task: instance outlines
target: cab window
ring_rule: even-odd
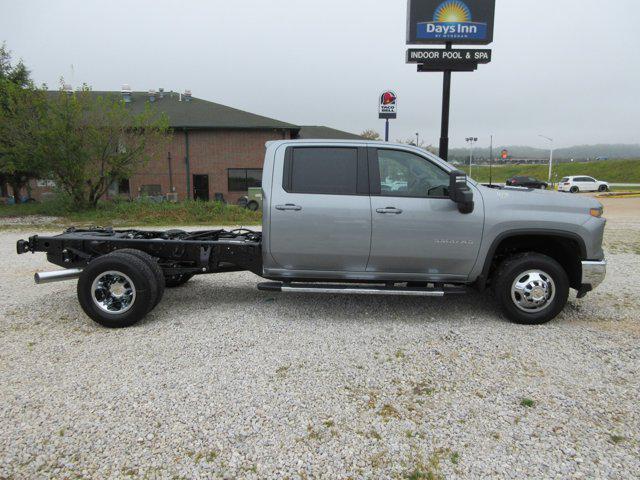
[[[299,147],[297,148],[290,148],[285,163],[283,186],[286,191],[292,193],[354,195],[358,193],[358,148],[320,147]]]
[[[449,174],[428,160],[412,153],[398,150],[378,149],[377,154],[377,160],[380,180],[379,187],[379,194],[383,196],[400,197],[414,197],[418,198],[431,197],[448,197]]]

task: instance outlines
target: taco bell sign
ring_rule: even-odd
[[[449,42],[460,44],[490,44],[493,40],[493,29],[495,5],[495,0],[408,0],[407,44],[444,44]]]
[[[393,119],[397,118],[397,97],[396,93],[390,90],[382,92],[379,99],[379,119]]]

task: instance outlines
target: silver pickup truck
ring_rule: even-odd
[[[36,283],[78,278],[77,295],[83,310],[95,321],[107,327],[128,327],[145,316],[161,300],[165,287],[179,287],[195,275],[248,270],[270,281],[257,284],[258,289],[283,292],[425,296],[442,296],[465,293],[472,287],[483,292],[489,286],[506,317],[517,323],[536,324],[551,320],[564,308],[571,287],[582,297],[603,281],[606,266],[602,246],[605,223],[601,204],[592,198],[562,195],[555,192],[512,187],[492,188],[482,186],[434,155],[411,146],[361,141],[281,141],[267,143],[263,175],[263,230],[154,231],[71,228],[56,236],[33,236],[16,244],[18,253],[46,251],[48,260],[65,270],[36,273]]]

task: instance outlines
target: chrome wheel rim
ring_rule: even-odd
[[[134,304],[136,297],[136,290],[134,285],[130,278],[124,273],[116,271],[107,271],[102,273],[94,279],[91,290],[94,304],[102,311],[109,314],[122,314],[129,310]]]
[[[534,269],[525,271],[517,276],[512,284],[511,291],[511,297],[517,308],[528,313],[536,313],[548,307],[555,297],[555,284],[551,276],[545,272],[541,270]]]

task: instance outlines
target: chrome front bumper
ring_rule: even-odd
[[[594,290],[604,279],[606,274],[606,260],[602,260],[600,261],[582,261],[582,277],[581,282],[583,286],[588,285]]]

